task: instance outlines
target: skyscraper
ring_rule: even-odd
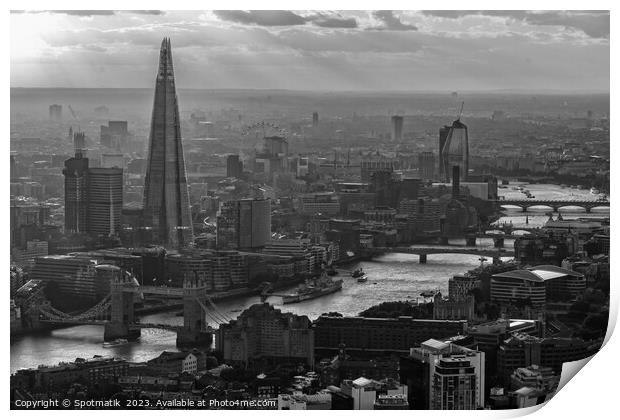
[[[394,142],[398,142],[402,141],[402,136],[404,117],[399,115],[395,115],[391,117],[392,129],[391,136],[391,140]]]
[[[65,179],[65,231],[75,233],[86,233],[96,236],[118,235],[121,224],[121,214],[123,194],[123,168],[90,168],[88,158],[84,157],[85,139],[84,133],[74,132],[75,157],[66,160],[63,172]]]
[[[73,158],[66,160],[63,172],[65,179],[65,231],[78,233],[87,231],[87,214],[88,196],[87,185],[89,163],[88,158],[83,157],[84,139],[84,133],[78,132],[74,132],[74,144],[75,154]]]
[[[179,113],[176,93],[170,40],[166,37],[161,44],[159,67],[157,75],[149,143],[149,150],[144,192],[143,222],[145,227],[151,227],[155,242],[174,248],[182,247],[190,244],[193,240],[193,230],[190,210],[188,189],[181,138]]]
[[[88,233],[96,236],[101,235],[105,236],[112,235],[118,235],[121,227],[121,213],[123,202],[123,170],[120,168],[90,168],[88,172]]]
[[[439,140],[438,157],[439,163],[438,161],[439,175],[440,179],[444,180],[445,176],[443,168],[442,154],[443,150],[448,134],[450,130],[450,126],[442,126],[439,131]]]
[[[444,181],[451,182],[451,168],[454,166],[460,166],[461,181],[467,181],[467,177],[469,168],[469,155],[468,132],[468,127],[457,118],[450,127],[446,137],[445,143],[441,151],[441,172],[445,177]]]
[[[318,112],[313,112],[312,119],[312,126],[313,128],[317,128],[319,124],[319,116]]]

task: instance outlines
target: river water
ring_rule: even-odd
[[[355,315],[372,306],[385,301],[406,300],[417,300],[422,291],[439,289],[446,295],[448,280],[451,275],[462,273],[480,264],[479,257],[470,255],[448,254],[428,255],[427,264],[419,264],[417,255],[401,254],[391,254],[361,264],[370,279],[365,283],[358,283],[345,272],[361,265],[356,263],[345,267],[340,272],[344,279],[343,289],[338,292],[312,300],[294,304],[283,305],[279,297],[270,297],[268,302],[285,311],[307,316],[313,320],[325,312],[335,311],[347,315]],[[91,357],[95,355],[114,355],[133,361],[145,361],[158,355],[165,350],[175,350],[176,333],[152,329],[144,329],[139,341],[112,348],[103,348],[103,326],[77,326],[15,338],[11,342],[11,372],[24,368],[35,367],[41,364],[49,365],[64,361],[71,361],[78,357]],[[548,209],[540,208],[523,213],[519,209],[507,210],[498,223],[511,222],[516,226],[531,227],[541,226],[548,218]],[[594,199],[589,191],[562,187],[554,185],[528,185],[527,189],[538,198],[577,198]],[[235,319],[243,309],[260,302],[260,298],[256,296],[233,299],[215,304],[228,319]],[[182,317],[178,316],[176,310],[143,316],[141,321],[182,325]],[[565,219],[580,217],[597,217],[610,215],[607,209],[595,209],[590,215],[579,209],[566,209],[561,213]],[[522,196],[521,192],[511,189],[512,185],[498,191],[509,199]],[[492,239],[478,240],[478,246],[492,248]],[[464,245],[464,241],[451,241],[449,245]],[[514,241],[506,240],[505,247],[509,249]],[[215,327],[218,323],[212,319],[206,320]]]

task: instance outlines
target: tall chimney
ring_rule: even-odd
[[[458,166],[453,166],[452,169],[452,198],[454,199],[458,199],[460,191],[460,167]]]

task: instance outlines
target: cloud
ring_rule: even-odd
[[[358,28],[357,20],[353,17],[349,18],[336,17],[332,16],[327,16],[323,14],[318,14],[318,15],[306,18],[317,26],[327,28]]]
[[[85,17],[96,16],[110,16],[115,15],[115,11],[111,10],[53,10],[47,12],[54,13]]]
[[[126,11],[121,11],[124,12],[133,14],[152,15],[164,15],[165,13],[164,11],[158,10],[128,10]]]
[[[357,20],[353,17],[345,18],[338,14],[315,13],[307,16],[303,16],[290,11],[280,10],[259,10],[251,11],[231,10],[229,11],[214,11],[214,14],[220,19],[243,24],[251,24],[270,27],[281,26],[294,26],[305,25],[309,23],[319,27],[328,28],[358,28]]]
[[[402,22],[399,18],[395,16],[393,11],[389,10],[380,10],[372,13],[374,17],[382,22],[384,26],[370,28],[370,29],[381,30],[398,30],[405,31],[409,30],[416,31],[419,29],[416,26],[402,23]]]
[[[467,11],[427,10],[421,12],[425,15],[443,18],[456,19],[467,16],[482,16],[501,17],[510,19],[532,25],[545,26],[543,25],[560,26],[572,29],[581,30],[587,35],[593,38],[609,38],[610,30],[610,20],[608,11],[509,11],[511,10]]]
[[[254,24],[262,26],[286,26],[303,25],[307,23],[305,18],[290,11],[280,10],[256,10],[252,11],[232,10],[221,10],[213,12],[219,19],[245,24]]]

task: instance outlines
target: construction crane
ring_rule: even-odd
[[[70,104],[69,103],[68,108],[70,111],[74,119],[79,122],[79,120],[76,115],[76,114]]]

